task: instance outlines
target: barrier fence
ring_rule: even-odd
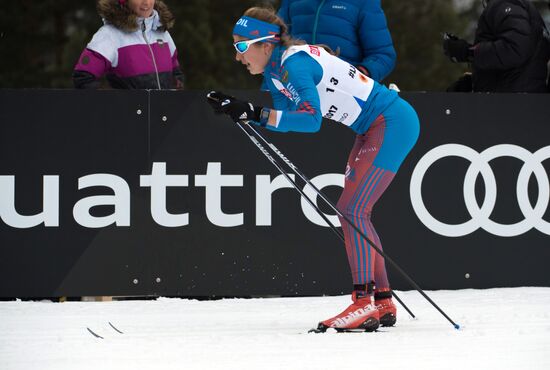
[[[0,297],[116,295],[120,296],[159,295],[199,296],[312,295],[348,293],[352,283],[343,244],[227,117],[213,115],[205,101],[205,91],[127,91],[5,90],[0,90]],[[415,107],[421,119],[421,137],[388,190],[376,206],[373,221],[386,252],[425,289],[485,288],[507,286],[549,286],[550,234],[548,160],[550,156],[550,102],[546,95],[498,94],[403,93],[403,97]],[[336,203],[341,189],[346,160],[354,139],[352,131],[326,120],[318,134],[264,132],[275,145]],[[269,105],[269,97],[260,92],[234,91],[236,95]],[[390,280],[395,289],[411,288],[389,267]],[[331,221],[339,222],[327,207],[322,207]]]

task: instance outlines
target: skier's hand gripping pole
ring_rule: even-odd
[[[219,114],[221,113],[226,114],[231,117],[233,121],[246,120],[250,120],[258,122],[260,121],[262,107],[255,106],[251,103],[217,91],[212,91],[207,94],[208,101],[215,113]]]

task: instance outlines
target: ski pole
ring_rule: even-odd
[[[264,144],[271,148],[273,152],[279,156],[287,165],[297,175],[307,184],[308,184],[321,199],[334,210],[339,213],[337,209],[333,204],[302,172],[272,143],[267,141],[263,135],[254,127],[247,122],[245,122],[252,132],[262,140]],[[408,307],[404,303],[392,289],[392,295],[409,314],[413,318],[417,318]],[[330,222],[327,223],[331,228],[337,234],[341,241],[345,243],[345,239],[343,233],[339,230]],[[322,217],[324,214],[316,205],[315,209]],[[366,241],[370,243],[370,239]]]
[[[322,195],[322,199],[360,235],[372,246],[374,250],[378,253],[394,267],[419,293],[435,308],[452,324],[455,329],[459,329],[461,327],[453,321],[420,287],[396,262],[385,253],[362,232],[350,219],[338,210],[336,206],[327,198]],[[246,125],[249,128],[269,146],[268,142],[259,131],[254,128],[246,121],[236,121],[235,123],[241,128],[260,150],[279,170],[284,176],[285,172],[281,167],[255,137],[249,133],[242,125]],[[278,150],[273,149],[276,146],[271,146],[273,151],[279,155],[288,166],[299,171],[295,165],[285,156]],[[291,182],[297,191],[303,196],[308,199],[308,203],[315,208],[312,204],[313,203],[305,194],[294,182]],[[311,184],[310,184],[319,194],[323,194]]]
[[[279,171],[293,186],[301,195],[307,201],[309,205],[315,209],[323,219],[331,228],[336,234],[340,236],[340,232],[330,221],[326,216],[313,202],[288,174],[284,170],[271,154],[266,150],[256,138],[247,131],[239,121],[236,121],[237,126],[242,129],[249,138],[259,149],[268,159]],[[343,241],[343,236],[341,236],[341,237]],[[245,124],[248,125],[248,123]]]
[[[319,208],[298,186],[295,181],[290,182],[300,193],[313,208],[323,219],[340,239],[344,243],[346,242],[344,235],[326,216]],[[330,202],[329,200],[325,199],[323,194],[315,186],[315,185],[296,168],[289,162],[285,162],[302,180],[313,188],[316,193],[322,197],[326,202]],[[265,149],[254,136],[249,133],[241,124],[237,122],[239,126],[261,151],[265,154]],[[397,295],[392,289],[392,294],[394,297],[412,317],[414,319],[416,317]],[[279,157],[286,159],[284,156],[274,145],[267,142],[263,136],[259,136],[266,145],[270,146]],[[289,175],[281,168],[280,168],[278,163],[274,163],[275,159],[268,152],[267,154],[269,159],[286,178],[289,179]],[[244,121],[242,122],[245,124],[255,132],[256,131],[248,122]]]

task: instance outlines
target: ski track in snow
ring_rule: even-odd
[[[550,369],[550,288],[521,287],[479,290],[434,291],[426,293],[462,328],[458,331],[416,291],[397,292],[418,318],[413,321],[399,305],[397,327],[382,328],[377,333],[344,333],[306,334],[317,322],[338,313],[350,303],[350,296],[294,298],[236,299],[206,301],[161,298],[151,301],[77,302],[54,303],[50,302],[0,302],[0,370],[53,369],[282,369],[353,369],[374,367],[382,369]],[[88,328],[105,339],[99,339],[88,333]],[[109,326],[110,322],[125,334],[120,334]]]

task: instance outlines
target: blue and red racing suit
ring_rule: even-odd
[[[267,125],[268,129],[276,131],[315,132],[319,130],[323,117],[344,124],[358,134],[347,163],[344,189],[338,203],[338,209],[357,225],[369,238],[381,248],[380,240],[371,222],[371,214],[373,206],[390,184],[401,164],[416,142],[419,132],[419,119],[413,108],[396,93],[364,75],[352,65],[316,46],[310,45],[300,45],[287,48],[276,46],[264,72],[264,80],[272,95],[276,117],[276,126]],[[378,291],[390,290],[384,261],[359,234],[340,218],[345,237],[347,253],[354,284],[368,284],[374,281]]]

